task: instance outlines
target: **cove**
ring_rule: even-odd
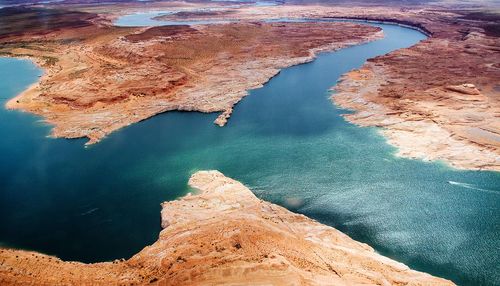
[[[357,240],[367,243],[383,254],[419,270],[450,279],[462,285],[498,285],[500,237],[500,174],[495,172],[459,171],[440,163],[431,163],[394,157],[395,149],[388,145],[375,128],[361,128],[346,122],[340,115],[346,112],[331,103],[328,90],[343,73],[360,66],[369,58],[412,45],[425,38],[421,33],[407,28],[380,24],[386,36],[382,40],[320,55],[314,62],[285,69],[262,88],[254,90],[237,105],[227,127],[219,128],[212,123],[218,114],[169,112],[119,130],[98,144],[83,149],[85,140],[46,139],[51,128],[30,114],[0,109],[0,157],[0,242],[2,246],[29,249],[55,255],[64,259],[92,262],[129,257],[157,239],[160,228],[160,203],[187,194],[187,179],[195,170],[216,169],[246,184],[261,198],[281,205],[335,227]],[[40,71],[27,61],[2,58],[0,62],[0,97],[3,104],[37,79]]]

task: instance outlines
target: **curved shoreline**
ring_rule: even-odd
[[[375,93],[384,81],[382,68],[367,63],[360,69],[344,74],[338,84],[332,88],[335,92],[331,97],[332,101],[343,108],[354,111],[354,113],[343,115],[349,122],[361,126],[372,126],[380,128],[380,133],[386,138],[387,143],[397,147],[397,156],[426,161],[443,161],[453,168],[465,170],[479,170],[500,171],[500,158],[497,153],[483,146],[471,143],[461,138],[457,138],[451,133],[435,122],[418,116],[414,119],[407,120],[398,116],[405,113],[392,110],[365,98]]]
[[[90,264],[62,261],[55,257],[19,250],[0,250],[0,280],[6,285],[63,283],[70,285],[80,284],[109,285],[116,283],[142,285],[148,284],[175,285],[222,284],[226,283],[241,284],[303,285],[382,284],[414,283],[421,285],[455,285],[451,281],[435,277],[425,273],[412,270],[405,265],[378,254],[368,245],[353,240],[336,229],[321,224],[302,215],[292,213],[284,208],[258,199],[247,187],[217,171],[200,171],[190,176],[189,185],[200,193],[162,204],[162,230],[157,241],[127,260]]]
[[[155,48],[162,49],[155,38],[134,43],[127,42],[126,36],[110,42],[99,51],[87,46],[71,46],[72,51],[64,55],[55,55],[61,63],[56,63],[48,68],[39,82],[7,102],[6,106],[10,109],[19,109],[40,115],[50,124],[54,126],[51,133],[53,137],[74,138],[87,137],[90,144],[96,143],[110,133],[125,126],[138,122],[160,113],[176,110],[202,112],[206,113],[221,112],[215,123],[221,127],[226,123],[235,104],[248,94],[248,90],[259,88],[283,68],[312,61],[318,52],[332,51],[381,38],[381,33],[372,27],[359,27],[355,24],[345,23],[345,28],[350,30],[352,34],[345,36],[325,26],[338,24],[322,23],[325,35],[309,47],[301,42],[288,47],[294,47],[295,56],[278,55],[272,50],[269,55],[259,56],[250,59],[245,55],[240,55],[244,60],[211,59],[217,63],[207,67],[196,63],[186,66],[176,67],[171,78],[167,73],[154,74],[160,81],[168,83],[167,87],[141,87],[149,82],[143,80],[129,92],[127,84],[103,87],[103,89],[112,88],[121,93],[111,98],[94,87],[103,85],[107,78],[115,78],[132,77],[132,81],[147,68],[143,64],[133,70],[129,66],[115,71],[104,66],[100,68],[107,72],[94,85],[70,76],[75,69],[90,73],[87,67],[96,63],[84,61],[88,57],[94,57],[103,62],[109,61],[108,65],[121,65],[128,60],[129,55],[114,59],[109,53],[113,51],[131,49],[130,53],[135,56],[135,51],[155,44]],[[278,25],[265,24],[272,32],[259,28],[264,35],[280,32],[297,38],[296,34],[300,35],[309,30],[319,34],[319,26],[303,24],[288,24],[282,28]],[[182,34],[178,37],[196,37],[200,38],[199,34],[209,34],[211,30],[221,30],[224,26],[207,25]],[[127,29],[135,35],[147,35],[148,31],[156,29],[166,29],[162,27],[134,28]],[[230,68],[231,73],[226,73],[226,79],[220,77],[222,67]],[[72,94],[86,93],[91,95],[88,100]],[[244,29],[254,29],[251,24],[237,24]],[[38,64],[44,54],[32,55]],[[285,46],[289,42],[293,43],[298,39],[291,39],[283,42]],[[127,34],[127,30],[117,30],[121,34]],[[97,78],[88,74],[85,78]],[[184,71],[195,70],[191,74]],[[152,64],[161,65],[155,60]],[[95,102],[92,97],[98,97]],[[61,89],[67,90],[62,94]],[[76,62],[75,57],[81,60]],[[312,40],[316,40],[312,34]],[[69,91],[67,85],[71,86]]]
[[[385,56],[371,59],[361,67],[342,76],[338,84],[332,88],[337,93],[332,95],[332,100],[341,107],[353,110],[355,114],[348,114],[344,117],[352,123],[362,126],[371,126],[380,127],[382,135],[387,138],[388,143],[398,148],[397,156],[428,161],[440,160],[457,169],[500,171],[500,122],[495,114],[495,84],[483,79],[470,78],[460,79],[449,76],[441,86],[424,85],[433,79],[428,77],[422,79],[398,75],[408,69],[417,70],[419,65],[425,65],[426,58],[437,52],[445,55],[449,53],[443,46],[452,44],[465,54],[471,46],[481,47],[498,44],[499,40],[477,33],[470,40],[460,35],[460,41],[442,31],[435,37],[433,32],[422,25],[413,23],[415,28],[429,36],[428,41],[419,43],[410,48],[391,52]],[[475,66],[482,66],[495,58],[489,55],[489,60],[475,59],[475,63],[471,63],[472,57],[460,59],[471,68]],[[386,19],[378,19],[374,16],[361,18],[382,21],[408,24],[413,22],[408,20]],[[420,57],[420,59],[406,65],[396,58],[410,55]],[[443,70],[434,72],[453,73],[454,65],[451,72],[446,70],[447,64],[445,59],[435,63],[443,66]],[[469,118],[460,120],[459,110]],[[473,85],[479,81],[483,85],[479,87]],[[450,108],[439,106],[449,104]],[[406,94],[413,90],[414,95]],[[418,86],[418,82],[422,83],[424,87]],[[398,103],[399,97],[404,99]],[[453,34],[451,27],[449,33]]]
[[[428,37],[432,37],[433,33],[427,29],[421,24],[408,21],[399,20],[395,19],[379,19],[367,17],[343,17],[339,16],[337,17],[324,17],[319,19],[331,19],[343,21],[362,22],[378,24],[383,24],[396,25],[398,26],[416,30],[420,32]]]

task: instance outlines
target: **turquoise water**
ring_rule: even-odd
[[[155,17],[174,14],[176,11],[150,11],[148,12],[143,12],[132,14],[125,15],[117,19],[114,24],[117,26],[129,27],[142,26],[147,26],[170,25],[189,25],[204,24],[223,23],[227,23],[228,21],[199,20],[174,21],[156,20],[152,19]],[[209,9],[199,9],[202,10],[211,10]]]
[[[0,110],[0,157],[0,240],[3,245],[37,250],[67,259],[94,262],[130,256],[157,239],[160,228],[160,203],[184,195],[188,190],[186,183],[190,175],[197,170],[217,169],[249,186],[259,197],[284,206],[342,230],[355,239],[368,243],[381,253],[417,269],[451,279],[463,285],[498,285],[500,237],[500,173],[454,170],[441,163],[430,163],[394,157],[395,149],[387,144],[374,128],[361,128],[345,122],[339,114],[347,112],[331,104],[327,91],[343,73],[359,66],[368,58],[411,45],[425,38],[418,31],[390,25],[378,25],[384,28],[386,39],[321,55],[315,62],[285,69],[262,88],[252,91],[236,108],[226,127],[220,128],[212,124],[217,114],[169,112],[117,131],[101,142],[88,148],[83,148],[84,140],[47,139],[50,129],[31,115],[14,111]],[[36,80],[40,72],[27,61],[0,58],[0,96],[3,102]]]
[[[212,20],[192,20],[178,21],[158,20],[152,19],[159,16],[170,15],[180,11],[174,10],[167,10],[163,11],[153,11],[139,12],[137,13],[124,15],[118,18],[113,24],[117,26],[127,27],[148,26],[171,25],[196,25],[235,22],[235,19],[218,21]],[[222,9],[234,8],[240,7],[239,3],[246,4],[252,4],[252,6],[262,7],[269,6],[275,6],[279,3],[268,1],[257,1],[253,3],[247,1],[233,0],[212,0],[215,2],[229,2],[234,3],[236,5],[226,6]],[[220,6],[219,7],[203,8],[189,11],[214,11],[221,10]]]

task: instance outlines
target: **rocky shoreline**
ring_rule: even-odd
[[[248,22],[190,26],[170,26],[146,28],[125,28],[111,26],[103,16],[81,12],[83,23],[75,29],[70,21],[64,22],[58,14],[54,16],[58,26],[48,28],[43,36],[36,30],[31,33],[29,29],[21,33],[12,32],[0,35],[1,53],[13,57],[29,57],[46,70],[39,82],[8,102],[6,107],[30,112],[42,116],[46,122],[54,126],[52,133],[53,137],[73,138],[88,137],[88,145],[97,142],[113,131],[163,112],[175,110],[221,113],[214,123],[224,126],[232,112],[233,106],[248,94],[248,90],[260,87],[282,69],[313,60],[317,52],[333,50],[374,40],[383,36],[379,28],[347,23],[260,23]],[[15,22],[24,15],[29,16],[40,11],[20,10],[14,16]]]
[[[68,7],[77,10],[76,17],[81,19],[77,26],[71,21],[44,35],[12,32],[0,36],[0,42],[5,44],[0,52],[8,56],[33,58],[47,70],[41,81],[7,104],[7,108],[20,109],[40,115],[54,127],[52,136],[70,138],[88,137],[90,144],[97,142],[113,131],[163,112],[174,110],[221,113],[214,122],[223,127],[231,115],[233,106],[247,95],[247,90],[260,87],[283,68],[313,60],[317,51],[332,50],[377,39],[381,34],[367,26],[344,23],[262,23],[270,18],[354,19],[410,26],[431,37],[410,48],[392,52],[372,60],[360,69],[365,76],[356,79],[347,74],[336,88],[338,93],[333,100],[341,106],[359,111],[346,117],[355,124],[380,127],[390,143],[399,148],[398,154],[405,157],[444,161],[457,168],[500,171],[500,101],[499,92],[500,64],[498,55],[499,37],[495,33],[493,17],[481,12],[448,6],[391,8],[374,6],[362,7],[298,5],[263,7],[242,6],[238,8],[220,6],[216,13],[202,13],[203,4],[172,4],[154,3],[148,9],[177,9],[181,12],[165,16],[170,20],[185,20],[187,14],[191,20],[220,20],[228,15],[241,22],[215,25],[178,26],[147,28],[118,28],[112,26],[110,20],[129,11],[140,11],[140,4],[116,4],[103,10],[97,6]],[[254,39],[252,49],[245,49],[249,42],[239,37],[234,47],[227,41],[239,33]],[[449,87],[473,84],[479,93],[471,95]],[[55,52],[64,48],[67,52],[63,56]],[[333,30],[339,24],[344,33]],[[197,41],[196,49],[186,45]],[[212,46],[210,42],[219,42],[219,47]],[[172,53],[175,57],[165,56]]]
[[[427,161],[441,160],[458,169],[471,169],[500,171],[500,156],[495,148],[491,148],[483,144],[477,144],[455,134],[439,123],[440,121],[414,110],[396,110],[379,103],[374,98],[382,85],[387,84],[382,67],[367,64],[361,69],[353,71],[343,76],[340,83],[334,88],[335,92],[331,99],[341,107],[355,111],[354,113],[343,115],[348,121],[361,126],[373,126],[381,128],[381,134],[387,138],[389,144],[397,147],[397,156],[419,159]],[[486,100],[483,94],[470,95],[449,89],[452,93],[462,94],[472,106]],[[479,113],[484,112],[484,106],[479,105],[474,108]],[[471,127],[481,131],[480,127]],[[477,136],[482,134],[472,134]]]
[[[498,79],[500,75],[500,63],[497,48],[500,44],[500,38],[486,34],[477,22],[473,25],[455,16],[448,19],[442,16],[440,24],[420,19],[433,36],[410,48],[399,50],[371,60],[359,69],[346,74],[334,89],[336,93],[332,96],[333,101],[340,106],[353,110],[354,114],[345,115],[346,119],[358,125],[382,127],[381,132],[387,139],[389,143],[397,147],[399,156],[429,160],[441,160],[458,169],[500,171],[500,103]]]
[[[333,97],[334,102],[342,107],[351,109],[357,113],[345,116],[350,122],[363,126],[382,127],[381,133],[387,138],[389,143],[399,148],[398,156],[428,160],[440,160],[458,169],[500,171],[500,86],[497,81],[500,76],[500,57],[498,57],[500,42],[498,9],[441,3],[435,5],[420,5],[400,7],[382,7],[375,5],[352,7],[348,5],[328,6],[286,6],[260,8],[254,7],[239,9],[237,14],[233,13],[231,17],[263,19],[272,18],[349,19],[409,26],[426,34],[429,38],[409,48],[395,51],[371,60],[358,70],[344,76],[335,89],[337,93]],[[462,88],[452,88],[472,85],[475,92],[471,94]]]
[[[62,261],[58,258],[28,251],[5,249],[0,250],[0,284],[5,285],[51,285],[55,283],[67,285],[146,285],[218,285],[222,284],[241,285],[348,285],[359,284],[382,285],[454,285],[453,282],[410,269],[405,265],[378,254],[370,246],[353,240],[336,229],[321,224],[300,214],[295,214],[282,207],[260,200],[246,187],[239,182],[226,177],[218,171],[199,171],[190,178],[189,185],[199,192],[162,205],[162,230],[157,241],[127,260],[90,264]]]

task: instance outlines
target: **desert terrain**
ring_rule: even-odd
[[[391,8],[372,5],[365,7],[298,5],[282,5],[267,7],[189,2],[156,2],[146,4],[137,3],[118,3],[104,8],[98,5],[54,5],[58,10],[12,8],[20,11],[6,11],[0,35],[0,55],[31,58],[44,68],[45,73],[39,82],[8,103],[6,107],[35,113],[54,126],[52,136],[70,138],[88,137],[88,145],[97,142],[113,131],[163,112],[175,110],[221,113],[214,123],[224,126],[231,115],[233,106],[247,94],[247,90],[259,87],[283,68],[312,60],[317,51],[332,50],[380,38],[382,34],[373,27],[344,23],[264,23],[265,19],[288,18],[350,18],[391,22],[411,26],[427,34],[430,38],[410,48],[393,52],[371,60],[360,69],[344,76],[332,98],[337,105],[357,111],[345,118],[358,125],[382,127],[381,131],[398,150],[400,156],[430,160],[441,160],[457,168],[468,169],[500,170],[500,153],[499,86],[500,70],[498,12],[458,5],[444,4],[433,6],[414,5]],[[114,27],[113,23],[119,16],[146,10],[151,11],[178,11],[171,14],[155,17],[159,20],[226,20],[226,24],[143,28]],[[48,15],[53,23],[41,31],[37,25],[28,26],[21,32],[9,27],[25,27],[23,18],[35,14]]]
[[[222,127],[229,123],[233,108],[251,89],[260,87],[284,68],[310,61],[320,52],[334,50],[379,39],[384,35],[380,29],[360,23],[332,22],[265,22],[269,19],[356,19],[388,22],[413,27],[429,37],[415,46],[372,59],[360,68],[347,73],[332,90],[332,103],[353,111],[344,117],[356,125],[378,127],[400,156],[428,160],[441,160],[458,169],[500,171],[500,39],[498,14],[476,7],[444,4],[436,5],[395,7],[331,5],[281,5],[266,7],[195,2],[114,3],[106,6],[75,1],[63,3],[8,7],[0,10],[0,56],[32,59],[45,72],[38,82],[8,102],[6,107],[36,114],[53,126],[51,136],[65,138],[88,138],[87,144],[95,144],[113,132],[163,112],[178,110],[219,114],[214,123]],[[355,241],[335,229],[256,198],[247,187],[215,171],[194,173],[189,184],[199,192],[162,205],[162,230],[157,241],[127,260],[91,264],[63,261],[55,257],[28,251],[8,249],[0,249],[0,285],[103,284],[201,285],[222,283],[334,285],[368,284],[453,285],[450,281],[412,270],[406,266],[378,254],[368,245]],[[112,23],[121,16],[142,11],[159,11],[174,10],[178,12],[156,17],[157,21],[197,20],[226,21],[226,23],[148,27],[118,27]]]
[[[129,259],[103,263],[88,264],[62,261],[58,258],[28,251],[0,249],[0,284],[5,285],[52,285],[56,284],[73,285],[219,285],[352,285],[356,284],[375,285],[455,285],[450,281],[412,270],[405,265],[375,253],[370,246],[357,242],[335,229],[321,224],[302,215],[292,213],[284,208],[258,199],[247,187],[217,171],[201,171],[193,174],[188,183],[198,192],[175,201],[163,203],[161,215],[163,228],[157,241]]]
[[[392,8],[374,5],[354,8],[346,6],[280,6],[260,8],[251,7],[241,8],[227,8],[225,17],[203,13],[197,15],[193,13],[189,14],[190,19],[236,18],[241,19],[295,18],[328,19],[353,19],[386,22],[412,27],[426,34],[429,38],[410,48],[395,51],[371,60],[361,68],[345,75],[337,86],[331,88],[336,92],[332,97],[334,103],[357,112],[346,115],[347,120],[359,125],[381,127],[381,131],[391,145],[398,147],[398,155],[427,160],[442,160],[459,169],[500,170],[500,106],[499,102],[500,56],[500,10],[496,8],[474,8],[464,5],[442,3],[436,6],[420,5]],[[186,17],[185,12],[162,16],[162,20],[178,20]]]
[[[49,11],[42,9],[12,8],[20,11],[6,11],[6,25],[20,28],[22,19],[31,15],[47,15],[54,23],[41,33],[37,25],[18,31],[6,29],[0,36],[1,48],[0,53],[4,55],[31,58],[45,69],[45,73],[38,83],[7,103],[8,108],[19,109],[40,115],[54,127],[52,135],[56,137],[72,138],[89,137],[89,144],[97,142],[112,131],[163,112],[173,110],[208,112],[221,112],[215,123],[223,127],[231,114],[233,106],[247,94],[247,90],[259,87],[283,68],[312,60],[317,51],[333,50],[382,37],[381,29],[348,23],[267,23],[247,21],[240,23],[188,26],[172,26],[145,28],[129,28],[115,27],[97,14],[82,12]]]

